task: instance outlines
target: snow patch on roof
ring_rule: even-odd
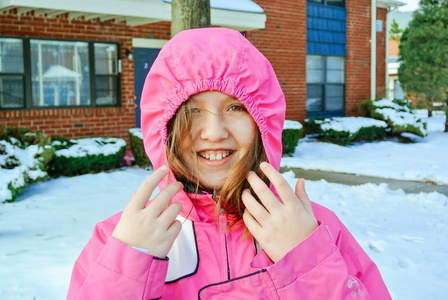
[[[258,5],[252,1],[248,0],[210,0],[210,4],[211,8],[218,9],[247,12],[259,13],[263,13],[263,9]],[[164,0],[164,2],[172,3],[171,2],[173,1],[169,0]]]

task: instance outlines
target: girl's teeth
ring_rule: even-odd
[[[225,153],[221,154],[222,153],[214,154],[208,154],[208,153],[201,155],[203,157],[209,160],[220,160],[224,158],[225,158],[230,155],[230,151],[229,153]]]

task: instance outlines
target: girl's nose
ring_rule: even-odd
[[[215,142],[215,141],[219,141],[225,139],[229,136],[228,127],[225,120],[219,114],[215,114],[210,112],[208,112],[201,125],[201,135],[200,135],[202,139]]]

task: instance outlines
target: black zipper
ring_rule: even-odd
[[[201,300],[200,293],[205,289],[210,287],[219,285],[234,281],[242,279],[259,274],[259,273],[263,273],[267,271],[266,269],[262,269],[260,270],[255,272],[239,277],[234,278],[226,281],[210,284],[203,287],[198,291],[198,300]]]
[[[230,277],[230,266],[228,252],[227,243],[227,239],[226,234],[224,234],[225,240],[226,255],[227,265],[227,270],[228,280],[232,279]]]

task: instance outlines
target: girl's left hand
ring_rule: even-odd
[[[288,183],[274,167],[265,162],[260,164],[260,168],[269,179],[276,189],[283,203],[278,200],[278,199],[265,183],[253,172],[249,172],[247,179],[252,188],[262,203],[262,205],[253,197],[249,190],[245,190],[242,195],[242,199],[246,209],[243,215],[244,222],[251,233],[274,263],[278,261],[304,240],[317,228],[318,224],[311,207],[311,203],[306,193],[303,178],[297,182],[294,193]]]

